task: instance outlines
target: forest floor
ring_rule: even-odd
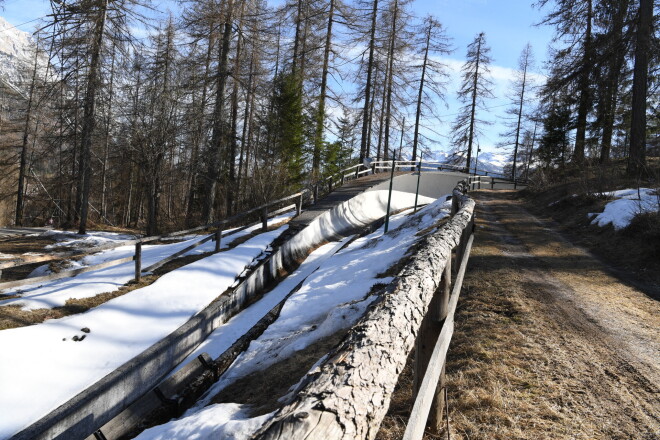
[[[448,357],[447,379],[451,439],[660,439],[660,338],[660,302],[627,282],[615,277],[612,268],[559,234],[557,225],[528,213],[516,191],[479,191],[471,194],[477,201],[477,230],[456,318],[456,329]],[[400,439],[411,405],[410,370],[407,366],[378,439]],[[427,438],[447,438],[444,433],[428,434]]]

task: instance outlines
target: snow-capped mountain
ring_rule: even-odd
[[[485,172],[499,174],[503,174],[506,166],[512,164],[509,159],[509,155],[498,152],[480,152],[478,159],[478,170],[481,172]],[[428,159],[425,156],[424,160],[434,161],[444,163],[462,166],[465,166],[466,152],[444,151],[433,151]],[[471,159],[471,169],[474,169],[475,154]]]
[[[8,22],[4,18],[0,17],[0,79],[16,87],[26,83],[28,79],[28,72],[33,62],[34,50],[34,43],[30,34],[15,28]]]

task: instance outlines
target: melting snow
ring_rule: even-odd
[[[384,235],[382,227],[373,233],[355,240],[333,255],[330,246],[338,246],[331,243],[316,250],[292,276],[293,280],[277,294],[280,299],[302,276],[298,272],[304,273],[306,278],[299,290],[287,299],[277,320],[267,328],[261,336],[254,340],[203,398],[180,419],[143,432],[138,440],[175,439],[185,439],[195,432],[199,423],[210,423],[218,433],[235,423],[256,428],[265,422],[269,415],[264,415],[251,419],[243,411],[235,417],[213,419],[216,405],[205,407],[216,394],[239,378],[262,370],[326,337],[355,324],[375,298],[369,293],[375,284],[388,284],[393,278],[382,274],[398,262],[418,239],[417,232],[433,225],[441,218],[448,215],[452,204],[443,197],[414,214],[409,210],[392,217],[390,221],[390,231]],[[223,352],[244,330],[232,333],[232,321],[216,330],[199,350],[209,352],[214,357]],[[318,262],[324,256],[315,256],[316,252],[332,255]],[[240,319],[243,314],[250,313],[248,309],[233,319]],[[319,268],[310,275],[306,273],[315,267]],[[198,438],[207,438],[205,430]],[[262,306],[262,313],[270,308]],[[221,406],[217,411],[225,411]],[[247,438],[239,435],[237,439]]]
[[[660,211],[659,201],[660,197],[655,189],[641,188],[639,190],[635,189],[627,189],[606,193],[606,195],[615,199],[607,204],[603,212],[598,214],[590,213],[590,217],[595,216],[591,223],[603,227],[608,224],[612,224],[615,230],[623,229],[628,226],[634,217],[639,214],[643,213]]]
[[[0,301],[0,306],[19,305],[25,310],[59,307],[65,305],[67,300],[86,298],[100,294],[114,291],[134,278],[134,262],[128,262],[109,268],[87,272],[77,276],[34,285],[23,286],[5,290],[3,293],[21,293],[21,297]],[[164,245],[143,245],[142,250],[142,267],[145,268],[187,247],[203,238],[202,236],[186,241]],[[133,256],[135,251],[134,245],[119,247],[86,257],[80,262],[72,262],[69,269],[100,264],[104,262]],[[232,240],[251,233],[262,226],[259,224],[238,232],[222,242],[222,248],[226,249]],[[212,251],[215,246],[215,242],[210,241],[189,252],[188,255],[197,254]],[[30,276],[45,275],[49,273],[47,265],[36,268]],[[287,218],[291,217],[294,213],[289,213],[269,220],[269,224],[276,224]],[[101,239],[107,240],[107,237]]]
[[[26,327],[0,331],[0,415],[0,439],[7,438],[39,419],[178,328],[232,284],[237,276],[275,240],[289,226],[283,226],[274,231],[263,233],[228,251],[218,253],[165,274],[152,284],[109,301],[85,313]],[[56,292],[43,293],[43,300]],[[74,343],[73,336],[86,338]],[[89,328],[89,334],[82,332],[82,328]],[[83,285],[78,284],[78,289],[84,289]]]

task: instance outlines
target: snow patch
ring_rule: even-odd
[[[48,321],[32,326],[0,331],[0,388],[2,397],[0,401],[0,439],[5,439],[33,423],[172,332],[205,307],[232,284],[239,273],[265,250],[267,246],[287,229],[286,225],[275,230],[258,235],[233,249],[210,256],[165,274],[152,284],[109,301],[85,313]],[[85,284],[75,283],[79,289],[85,289]]]
[[[377,297],[369,293],[375,284],[388,284],[393,278],[382,274],[399,261],[419,238],[416,233],[433,225],[441,218],[450,214],[451,202],[442,197],[413,214],[409,210],[393,216],[390,221],[391,230],[385,235],[382,228],[368,235],[355,240],[347,246],[321,263],[318,269],[305,280],[299,290],[290,296],[285,303],[277,320],[267,328],[261,336],[252,342],[201,400],[180,419],[161,426],[160,429],[174,439],[185,439],[188,432],[176,433],[175,427],[195,425],[199,417],[213,406],[205,407],[216,394],[239,378],[261,371],[324,338],[354,325],[364,314],[367,308]],[[216,343],[230,344],[219,337],[228,330],[221,327],[208,339],[217,341],[204,347],[207,351]],[[300,382],[293,386],[282,399],[288,399],[299,388]],[[223,423],[231,422],[218,421],[216,428],[221,429]],[[312,368],[319,368],[322,358]],[[137,437],[142,440],[152,437]]]
[[[224,439],[241,440],[250,438],[275,412],[252,418],[249,417],[249,406],[232,403],[215,404],[205,408],[194,415],[185,419],[171,422],[167,424],[154,427],[146,430],[139,435],[135,440],[167,440],[177,438],[181,439],[210,440]]]
[[[603,212],[596,215],[590,224],[598,224],[601,228],[611,223],[616,231],[627,227],[635,216],[639,214],[660,211],[659,201],[660,197],[656,190],[648,188],[642,188],[638,189],[625,189],[604,194],[615,199],[607,204]]]

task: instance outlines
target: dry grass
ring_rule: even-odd
[[[657,392],[632,365],[621,359],[617,341],[612,341],[575,306],[557,298],[571,293],[567,285],[577,286],[585,271],[578,267],[562,266],[555,278],[545,278],[562,251],[557,244],[552,256],[545,259],[551,246],[540,225],[515,216],[494,218],[487,212],[479,212],[478,233],[456,318],[456,330],[449,354],[447,369],[452,439],[606,439],[657,438],[658,417],[648,410],[658,405]],[[515,240],[522,238],[539,253],[534,257],[527,253],[527,247]],[[575,257],[567,246],[565,257],[570,261]],[[621,370],[624,364],[629,371]]]
[[[653,369],[627,358],[626,345],[606,333],[574,301],[611,302],[620,296],[626,301],[617,304],[614,308],[637,320],[639,327],[658,321],[646,312],[657,308],[657,304],[617,284],[616,280],[602,274],[597,263],[564,243],[556,243],[535,219],[511,214],[514,210],[507,203],[486,209],[483,203],[478,203],[477,234],[456,315],[456,328],[448,356],[447,375],[451,438],[460,440],[541,439],[633,439],[656,440],[660,438],[659,391],[653,380]],[[390,407],[377,438],[381,440],[399,439],[403,434],[412,404],[412,374],[410,358],[392,398]],[[608,283],[593,291],[601,297],[590,298],[584,289],[584,285],[599,286],[599,282]],[[425,439],[447,438],[447,432],[426,432]]]

